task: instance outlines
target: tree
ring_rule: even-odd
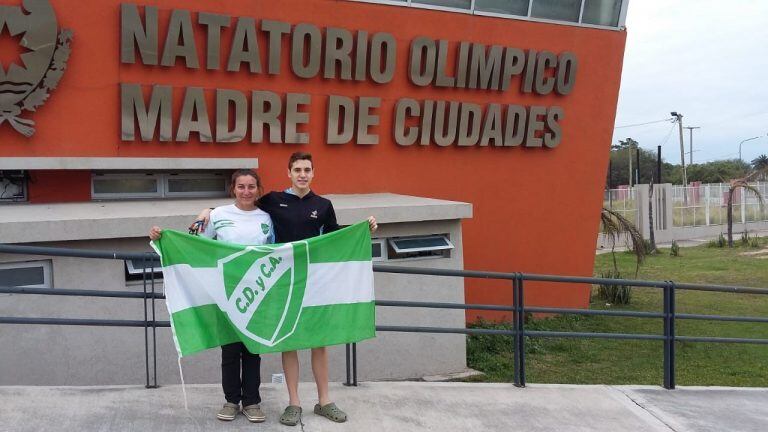
[[[763,198],[758,189],[750,185],[749,181],[761,174],[766,172],[764,171],[755,171],[743,177],[730,180],[727,198],[727,239],[729,248],[733,248],[733,195],[736,189],[741,189],[754,193],[758,199],[761,209],[764,203]]]
[[[761,154],[761,155],[751,161],[752,168],[756,171],[759,171],[768,170],[768,156],[764,154]]]
[[[619,185],[629,185],[629,154],[633,159],[632,165],[634,171],[637,167],[636,149],[638,144],[634,139],[630,143],[629,140],[620,141],[618,144],[611,147],[609,172],[606,182],[611,188],[615,188]],[[656,152],[639,148],[640,157],[639,184],[648,183],[652,177],[656,178],[656,167],[657,159]],[[665,162],[662,168],[665,173],[673,166]],[[632,151],[629,150],[631,144]]]
[[[752,169],[756,171],[760,171],[761,173],[759,176],[761,180],[765,180],[766,174],[768,171],[768,155],[762,154],[751,161]]]

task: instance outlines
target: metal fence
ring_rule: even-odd
[[[768,295],[768,289],[747,287],[676,283],[672,281],[648,281],[534,274],[415,268],[374,264],[374,272],[501,280],[507,280],[511,285],[512,297],[507,305],[397,301],[376,301],[376,307],[397,307],[503,311],[512,312],[512,330],[402,326],[376,326],[376,331],[395,332],[448,333],[472,335],[510,335],[514,341],[513,378],[515,386],[524,387],[526,383],[526,360],[525,351],[527,338],[587,338],[658,341],[663,344],[663,388],[675,389],[675,342],[768,344],[768,339],[724,337],[686,336],[677,335],[675,329],[677,319],[758,323],[768,324],[768,318],[678,313],[676,309],[676,292],[682,290]],[[661,311],[651,312],[580,309],[525,306],[524,285],[530,281],[557,283],[604,284],[653,288],[663,290],[663,307]],[[145,265],[143,276],[144,292],[108,291],[56,288],[52,289],[0,286],[0,293],[36,295],[106,297],[119,298],[143,298],[145,307],[143,320],[120,320],[35,317],[0,317],[0,324],[21,324],[144,327],[145,338],[146,386],[152,388],[157,387],[156,363],[157,358],[155,337],[157,327],[169,327],[169,322],[155,320],[155,300],[164,299],[164,295],[155,291],[156,284],[150,265]],[[544,313],[625,317],[663,320],[663,334],[539,331],[527,330],[525,316],[530,313]],[[132,253],[9,245],[0,245],[0,253],[126,260],[143,260],[145,264],[157,263],[159,258],[153,253]],[[356,344],[347,345],[347,370],[346,385],[357,385],[357,367]]]
[[[723,225],[727,223],[727,208],[729,185],[724,183],[672,187],[673,213],[673,226],[684,227]],[[742,223],[762,221],[768,220],[768,210],[763,206],[754,192],[740,188],[735,190],[732,198],[733,218],[734,223]],[[762,182],[758,182],[750,184],[759,191],[761,196],[768,198],[768,183]]]
[[[638,221],[637,188],[627,186],[616,189],[605,190],[604,193],[603,207],[610,209],[618,213],[626,219],[633,221]]]

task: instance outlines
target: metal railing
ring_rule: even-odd
[[[768,323],[768,318],[676,313],[676,291],[683,290],[768,295],[768,289],[748,287],[677,283],[670,281],[652,281],[514,273],[400,267],[374,263],[373,272],[403,274],[505,280],[512,284],[511,305],[422,302],[387,300],[376,300],[377,307],[404,307],[499,311],[512,312],[512,330],[490,329],[401,326],[376,326],[377,331],[463,334],[468,335],[510,335],[514,341],[513,378],[515,386],[524,387],[526,383],[526,338],[586,338],[663,341],[663,388],[675,389],[675,342],[739,343],[756,344],[768,344],[768,339],[723,337],[676,336],[675,328],[677,319],[761,323]],[[0,244],[0,253],[126,260],[144,260],[143,292],[32,288],[0,286],[0,293],[123,298],[140,298],[144,300],[144,320],[77,319],[34,317],[0,317],[0,324],[22,324],[143,327],[145,334],[146,387],[151,388],[157,387],[156,328],[170,326],[169,321],[156,321],[155,300],[164,299],[164,295],[155,291],[154,267],[146,264],[159,262],[155,253],[128,253],[58,248],[6,245]],[[661,312],[597,310],[524,306],[524,283],[533,282],[596,284],[608,284],[661,289],[663,293],[663,308]],[[663,319],[663,334],[657,334],[539,331],[525,330],[525,317],[527,313],[545,313]],[[346,346],[346,385],[357,386],[357,360],[356,343]],[[153,379],[150,383],[150,356],[152,360]],[[150,335],[152,340],[150,355]]]

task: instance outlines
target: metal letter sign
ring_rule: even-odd
[[[0,64],[0,126],[6,121],[18,132],[29,138],[34,132],[34,121],[19,117],[22,110],[35,111],[48,99],[50,91],[56,88],[64,72],[70,53],[70,42],[72,38],[72,31],[65,29],[58,33],[56,16],[48,0],[22,0],[22,6],[0,5],[0,38],[9,36],[20,38],[20,44],[25,52],[20,55],[21,63]]]

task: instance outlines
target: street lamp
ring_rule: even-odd
[[[742,161],[742,145],[745,141],[746,142],[760,138],[760,136],[757,136],[743,140],[739,143],[739,160]]]

